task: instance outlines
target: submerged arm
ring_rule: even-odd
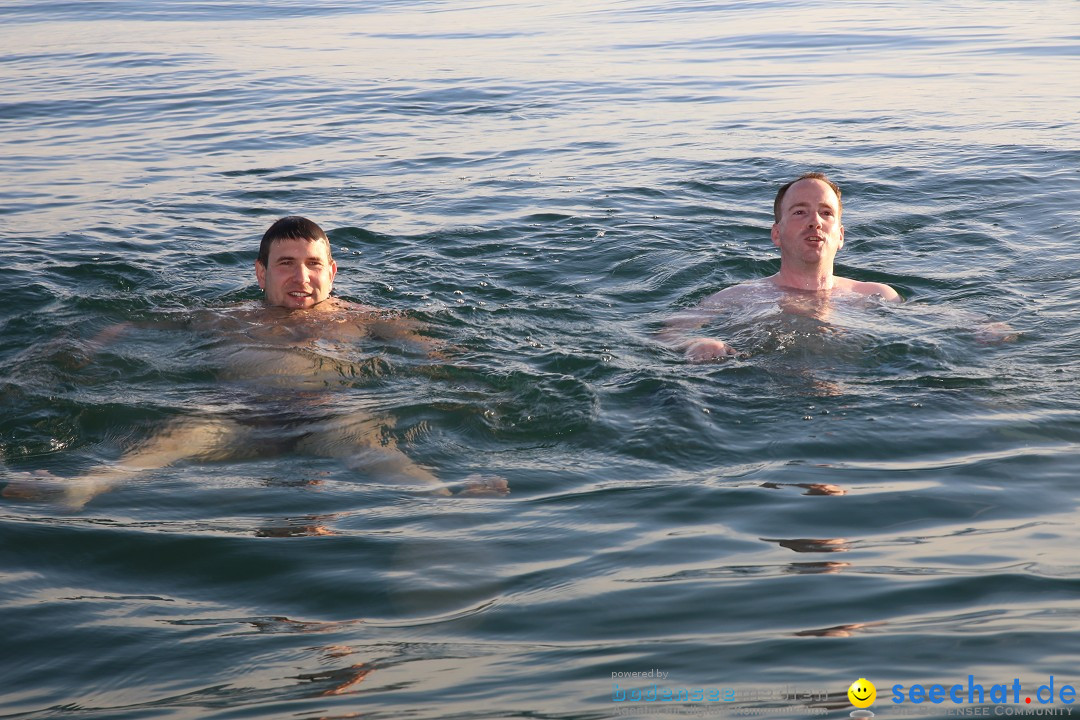
[[[703,363],[734,356],[738,352],[729,344],[720,338],[697,335],[696,331],[716,316],[717,306],[729,301],[742,292],[737,285],[719,292],[705,299],[694,308],[680,313],[669,319],[657,336],[665,345],[684,354],[687,360],[693,363]]]
[[[432,338],[422,335],[417,331],[424,326],[416,321],[402,317],[380,317],[371,321],[368,327],[368,331],[377,338],[400,344],[412,349],[424,352],[432,359],[445,360],[444,344]]]
[[[918,304],[914,307],[928,310],[935,319],[940,318],[966,335],[969,333],[979,345],[996,345],[1014,342],[1019,339],[1021,332],[1013,327],[1008,322],[993,320],[984,313],[961,308],[939,307]]]
[[[124,321],[110,325],[99,332],[87,341],[88,351],[85,362],[81,363],[80,368],[90,363],[98,353],[117,342],[121,337],[133,329],[144,328],[150,328],[157,329],[186,327],[182,322],[156,320],[154,321]]]

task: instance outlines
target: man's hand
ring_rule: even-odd
[[[737,351],[731,346],[722,340],[713,338],[705,338],[692,341],[686,348],[684,354],[688,361],[695,363],[705,363],[723,359],[736,355]]]
[[[1019,336],[1019,332],[1004,322],[990,322],[977,327],[975,331],[975,337],[977,342],[984,345],[994,345],[1011,342],[1015,342]]]

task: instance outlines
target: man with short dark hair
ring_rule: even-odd
[[[841,192],[838,186],[820,172],[805,174],[781,187],[774,202],[774,223],[771,230],[772,243],[780,249],[781,261],[779,272],[768,278],[732,286],[710,296],[701,302],[696,310],[675,318],[661,334],[662,338],[684,353],[691,362],[708,362],[734,355],[738,352],[723,339],[711,337],[693,337],[686,334],[702,326],[714,314],[717,307],[743,301],[749,296],[775,296],[782,303],[786,300],[823,300],[845,296],[867,297],[878,296],[884,301],[897,302],[903,300],[891,286],[882,283],[857,281],[834,275],[834,258],[844,243]]]
[[[263,290],[266,304],[294,309],[310,309],[328,300],[337,270],[326,233],[314,222],[301,216],[288,216],[278,220],[264,233],[255,265],[256,279]]]
[[[240,388],[249,400],[242,412],[205,410],[174,419],[113,463],[100,465],[79,478],[59,478],[44,472],[23,474],[2,490],[5,497],[42,498],[58,494],[67,506],[77,508],[136,474],[187,460],[202,461],[238,460],[285,453],[334,458],[365,475],[426,487],[441,495],[451,493],[430,470],[414,462],[398,448],[388,429],[394,418],[372,414],[371,401],[353,385],[371,372],[371,360],[350,360],[349,348],[361,347],[372,339],[399,342],[431,352],[432,342],[414,333],[405,320],[373,308],[330,297],[337,270],[326,233],[313,221],[293,215],[276,221],[263,236],[254,272],[265,297],[261,307],[241,306],[207,314],[195,323],[196,329],[224,336],[220,380]],[[508,492],[506,480],[496,477],[485,478],[470,475],[460,495],[500,495]],[[117,326],[104,333],[111,341],[124,329]],[[327,354],[326,342],[341,348]]]

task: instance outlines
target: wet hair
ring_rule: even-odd
[[[289,240],[324,241],[327,245],[327,257],[331,258],[330,244],[327,236],[320,226],[309,219],[299,216],[287,216],[275,221],[264,234],[262,238],[257,259],[264,267],[268,265],[270,248],[275,241]]]
[[[841,198],[841,191],[837,184],[830,180],[824,173],[818,172],[808,172],[803,174],[794,180],[787,183],[780,188],[774,201],[774,214],[775,222],[779,223],[781,219],[781,212],[782,202],[784,197],[791,186],[800,181],[806,179],[814,179],[819,180],[825,183],[833,190],[836,195],[838,203],[838,212],[842,213],[843,206]]]

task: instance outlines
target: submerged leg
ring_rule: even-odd
[[[386,425],[393,422],[393,418],[377,418],[359,411],[336,419],[323,428],[304,439],[298,446],[298,450],[325,457],[338,458],[348,468],[368,473],[383,481],[420,485],[433,494],[448,496],[452,494],[449,488],[429,469],[417,463],[397,447],[396,441],[385,432]],[[504,478],[472,475],[466,478],[465,487],[456,494],[460,496],[503,496],[510,491]]]
[[[324,426],[301,441],[296,447],[300,451],[320,456],[339,459],[348,468],[372,474],[380,480],[421,485],[435,489],[436,493],[449,495],[448,491],[431,471],[416,463],[397,447],[396,441],[383,432],[388,420],[384,418],[376,418],[366,413],[358,412],[328,421]]]
[[[170,423],[160,432],[140,443],[115,462],[101,465],[78,477],[62,478],[53,475],[23,474],[10,481],[3,491],[3,497],[27,499],[58,499],[70,509],[79,509],[96,496],[108,491],[125,480],[141,472],[165,467],[185,459],[219,459],[227,456],[229,441],[236,436],[236,423],[210,418],[185,418]]]

